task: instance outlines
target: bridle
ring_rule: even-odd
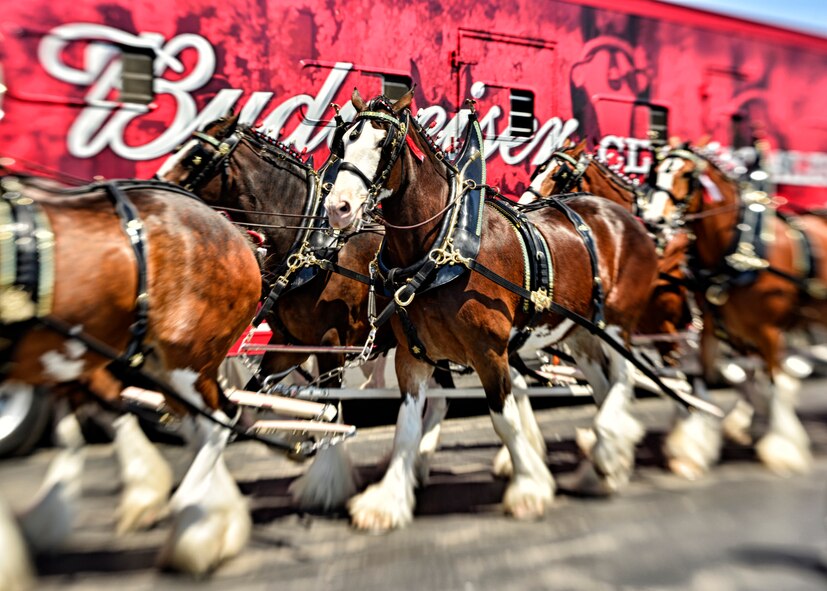
[[[190,171],[189,176],[181,183],[184,189],[192,192],[200,189],[207,182],[216,176],[220,171],[222,175],[222,189],[225,182],[226,172],[230,156],[239,145],[241,138],[239,131],[235,131],[223,140],[218,139],[200,131],[192,132],[192,139],[198,140],[193,150],[187,157],[191,163],[188,167]],[[215,150],[209,151],[205,149],[204,143],[211,145]]]
[[[357,113],[346,132],[351,131],[351,139],[357,138],[365,125],[372,121],[388,124],[390,127],[381,148],[383,154],[389,148],[391,153],[384,167],[379,167],[371,179],[357,166],[341,157],[329,167],[329,173],[325,175],[323,189],[327,194],[331,191],[339,173],[348,172],[357,177],[368,191],[368,196],[363,206],[363,215],[373,216],[380,202],[387,196],[382,194],[391,173],[404,149],[411,122],[410,109],[403,109],[401,118],[396,116],[388,99],[384,97],[378,97],[370,102],[366,110]]]
[[[546,171],[551,164],[556,161],[562,161],[556,171],[550,176],[555,183],[555,189],[557,193],[568,193],[581,188],[582,179],[591,162],[591,158],[584,152],[577,160],[563,151],[554,151],[546,161],[535,170],[530,179],[531,182],[540,174]],[[540,199],[548,198],[530,185],[525,191]]]
[[[678,214],[677,218],[682,221],[686,220],[693,202],[701,196],[704,183],[701,177],[708,165],[706,161],[691,150],[684,148],[674,149],[663,155],[657,157],[655,165],[650,168],[647,183],[653,190],[643,198],[639,199],[641,208],[645,209],[651,205],[651,198],[654,193],[661,192],[666,194],[676,209]],[[658,184],[658,171],[662,163],[670,159],[679,159],[693,163],[694,167],[684,174],[688,179],[688,188],[685,195],[679,197],[673,192],[674,187],[663,187]]]

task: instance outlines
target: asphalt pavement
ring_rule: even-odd
[[[489,474],[498,443],[488,417],[448,420],[428,485],[419,492],[415,522],[408,528],[380,536],[357,533],[350,528],[345,515],[323,516],[303,514],[293,508],[286,489],[302,468],[257,443],[233,443],[226,453],[229,468],[249,500],[255,524],[253,540],[244,554],[221,567],[211,578],[200,581],[155,570],[154,560],[168,526],[121,538],[114,535],[114,512],[120,485],[111,445],[91,446],[86,466],[83,497],[77,527],[64,550],[38,559],[39,589],[152,590],[174,589],[385,590],[513,590],[552,589],[579,591],[624,590],[827,590],[827,380],[807,382],[800,410],[813,441],[815,461],[811,474],[784,479],[766,472],[749,449],[727,446],[722,462],[710,476],[692,483],[665,472],[659,446],[672,414],[668,403],[657,399],[638,400],[636,413],[648,427],[648,434],[637,453],[638,469],[628,488],[612,499],[585,498],[568,489],[578,458],[573,438],[575,427],[588,425],[595,410],[588,406],[540,411],[539,422],[549,445],[548,462],[561,487],[554,506],[540,522],[517,522],[503,514],[499,504],[505,484]],[[27,457],[0,462],[0,493],[19,510],[33,495],[55,451],[46,449]],[[349,446],[365,483],[377,479],[393,438],[391,428],[362,429]],[[183,447],[162,447],[180,479],[190,457]],[[724,392],[716,396],[724,405],[733,399]]]

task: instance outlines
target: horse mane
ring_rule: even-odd
[[[249,139],[257,140],[261,147],[275,148],[276,155],[285,159],[307,170],[312,170],[312,166],[309,163],[309,158],[303,161],[302,156],[306,153],[306,149],[301,153],[292,147],[272,136],[266,129],[262,128],[254,129],[250,124],[243,124],[238,126],[239,131]]]
[[[611,168],[602,158],[592,157],[591,160],[603,172],[604,172],[609,180],[623,189],[632,193],[636,192],[639,188],[632,180],[616,171]]]
[[[706,163],[708,166],[706,173],[712,172],[713,176],[717,176],[724,184],[729,186],[736,191],[736,195],[740,193],[739,183],[738,179],[725,169],[726,165],[716,154],[709,150],[702,149],[701,147],[692,146],[688,146],[684,148]]]

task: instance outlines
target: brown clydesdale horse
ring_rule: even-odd
[[[228,116],[209,125],[163,164],[156,175],[159,179],[189,187],[214,209],[226,211],[236,224],[256,230],[264,236],[267,253],[262,270],[267,284],[273,283],[283,271],[288,256],[295,253],[307,227],[323,225],[308,210],[312,184],[319,186],[316,171],[283,144],[245,125],[238,125],[238,116]],[[363,345],[368,337],[368,285],[336,273],[320,270],[316,276],[300,286],[282,293],[267,318],[272,334],[270,345],[289,344],[315,346]],[[292,485],[291,492],[301,508],[328,510],[342,506],[357,490],[356,475],[344,444],[321,448],[305,474]],[[381,236],[375,232],[366,231],[350,236],[333,259],[343,267],[365,275],[381,241]],[[266,352],[260,371],[265,376],[284,373],[308,359],[308,353]],[[324,374],[344,364],[343,353],[317,354],[320,373]],[[394,342],[390,329],[378,333],[376,347],[386,351]],[[339,374],[323,383],[328,386],[341,386]]]
[[[450,186],[446,164],[415,125],[406,126],[413,93],[408,93],[392,105],[383,96],[365,103],[356,91],[351,98],[358,114],[344,137],[344,162],[325,205],[334,228],[348,229],[359,223],[370,198],[379,197],[386,230],[385,260],[394,267],[409,267],[427,258],[443,215],[448,215]],[[468,272],[446,285],[416,296],[405,308],[430,359],[445,359],[473,367],[483,384],[495,429],[512,455],[513,475],[504,497],[505,510],[520,518],[541,516],[553,499],[555,485],[544,459],[526,438],[512,392],[508,364],[508,343],[511,330],[529,321],[520,297],[479,274]],[[544,313],[541,320],[552,341],[565,341],[591,384],[601,408],[595,420],[595,438],[589,451],[597,471],[591,475],[610,490],[626,483],[634,464],[634,447],[643,430],[626,408],[632,396],[632,373],[628,362],[594,336],[552,313]],[[622,208],[604,199],[581,197],[567,202],[590,225],[601,265],[598,272],[605,291],[607,330],[620,339],[628,338],[650,296],[657,272],[656,251],[641,225]],[[385,530],[406,525],[412,518],[420,442],[430,434],[422,413],[432,366],[416,358],[407,346],[397,348],[396,371],[403,398],[391,460],[384,478],[350,501],[349,506],[354,525],[360,529]],[[586,245],[574,227],[560,211],[550,208],[530,213],[530,220],[537,225],[549,246],[554,270],[554,300],[587,317],[593,314],[592,291],[594,280]],[[522,285],[524,277],[523,253],[512,225],[493,208],[485,207],[481,230],[481,246],[476,260],[512,283]],[[391,321],[398,341],[407,343],[406,331],[397,315]],[[399,145],[400,132],[406,136]]]
[[[143,341],[144,371],[172,387],[181,397],[227,421],[224,410],[230,410],[216,381],[219,364],[253,317],[260,295],[260,272],[251,242],[236,227],[194,197],[141,181],[125,181],[60,191],[37,179],[6,178],[3,182],[0,258],[4,266],[0,297],[4,388],[31,388],[38,385],[84,387],[103,399],[117,399],[123,385],[102,370],[110,360],[93,352],[80,340],[63,335],[43,323],[60,321],[122,354],[130,345],[140,300],[149,304],[146,331]],[[170,504],[176,519],[161,560],[173,567],[200,574],[241,550],[249,536],[251,521],[241,496],[221,457],[229,432],[196,415],[188,424],[195,429],[200,447],[195,461]],[[152,522],[165,510],[173,475],[141,433],[133,416],[117,422],[116,446],[125,480],[119,527],[122,531]],[[68,447],[49,474],[47,493],[22,522],[29,542],[40,548],[55,546],[68,531],[72,516],[66,503],[78,490],[82,463],[81,436],[72,415],[58,429]],[[145,291],[139,294],[139,256],[132,246],[141,241],[146,264]],[[125,197],[138,215],[125,226],[113,203],[123,206]],[[7,267],[17,257],[17,270]]]
[[[619,204],[631,213],[638,215],[638,200],[645,194],[638,185],[616,173],[605,163],[586,152],[586,139],[555,152],[533,172],[529,187],[520,198],[520,203],[531,203],[537,199],[570,192],[575,190],[588,192]],[[657,246],[659,275],[651,298],[635,331],[642,334],[665,334],[675,336],[692,322],[685,284],[689,238],[686,232],[665,225],[652,228]],[[716,433],[712,419],[704,413],[688,413],[678,405],[675,426],[664,442],[664,450],[669,468],[678,475],[693,479],[706,472],[719,456],[720,438]],[[682,350],[675,342],[661,341],[655,345],[666,363],[675,365]]]
[[[760,434],[756,448],[759,458],[772,470],[784,474],[809,470],[812,461],[808,437],[795,412],[795,403],[800,386],[799,380],[784,370],[781,364],[785,331],[798,323],[827,322],[827,304],[822,287],[827,280],[827,259],[807,255],[827,252],[827,224],[818,216],[802,215],[791,223],[776,214],[768,196],[747,184],[743,189],[712,160],[699,151],[686,148],[671,150],[663,156],[655,171],[657,189],[644,211],[644,217],[654,222],[667,221],[687,224],[695,237],[692,247],[691,268],[699,283],[704,304],[704,330],[701,343],[703,371],[708,374],[713,370],[716,353],[715,331],[740,352],[755,354],[764,365],[741,388],[763,422],[754,421],[752,431],[740,435],[747,443]],[[807,248],[802,232],[811,243]]]

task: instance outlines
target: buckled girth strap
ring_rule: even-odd
[[[144,360],[143,349],[143,341],[148,329],[149,305],[147,273],[147,243],[144,225],[135,206],[117,183],[113,182],[104,185],[108,195],[112,201],[124,231],[130,241],[137,264],[137,281],[138,285],[135,312],[135,321],[130,328],[132,337],[124,356],[133,367],[138,367],[142,365]]]
[[[579,214],[570,208],[565,202],[560,199],[552,199],[548,202],[561,211],[568,218],[583,241],[589,255],[593,279],[593,289],[592,296],[594,308],[594,323],[601,328],[605,326],[604,311],[604,296],[602,286],[602,281],[599,274],[599,267],[597,258],[596,247],[591,230]]]

